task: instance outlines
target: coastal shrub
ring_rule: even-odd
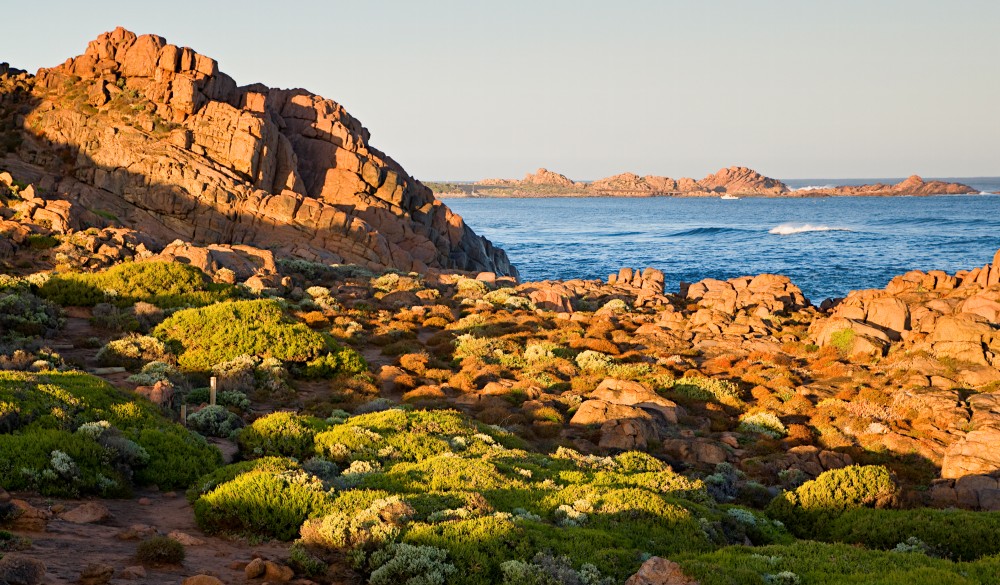
[[[124,262],[103,272],[75,274],[55,274],[39,288],[39,295],[62,306],[93,306],[99,303],[107,302],[123,307],[140,301],[150,303],[161,308],[173,308],[187,306],[200,306],[228,299],[235,298],[235,286],[213,283],[202,271],[193,266],[177,262]]]
[[[238,441],[241,451],[245,457],[259,457],[267,455],[279,455],[305,460],[315,453],[314,436],[328,426],[323,420],[288,412],[274,412],[256,420],[239,434]]]
[[[767,509],[769,515],[783,522],[792,533],[802,538],[807,538],[824,529],[825,525],[848,510],[864,507],[884,508],[894,504],[897,496],[897,486],[889,470],[883,466],[852,466],[826,471],[815,479],[804,483],[793,491],[783,492],[770,503]]]
[[[289,549],[289,554],[287,563],[297,574],[304,575],[311,578],[316,578],[325,574],[328,569],[327,563],[310,553],[304,545],[297,540]]]
[[[675,392],[683,396],[696,400],[717,402],[731,406],[738,406],[742,404],[742,393],[736,384],[727,380],[697,376],[686,376],[681,378],[660,377],[656,380],[659,388]]]
[[[129,382],[140,385],[151,386],[161,381],[175,383],[179,383],[183,382],[183,375],[172,365],[166,362],[160,361],[154,361],[146,363],[140,370],[139,373],[133,375],[128,378]]]
[[[231,412],[224,406],[218,404],[205,407],[187,416],[188,427],[205,436],[229,438],[239,429],[243,427],[243,420],[237,415]]]
[[[301,527],[301,538],[304,543],[342,552],[361,551],[369,551],[384,547],[398,537],[403,526],[414,514],[414,509],[397,495],[375,500],[365,508],[360,509],[334,504],[340,510],[322,517],[309,520]]]
[[[140,485],[154,485],[166,490],[187,488],[198,478],[212,471],[223,464],[222,456],[219,450],[199,435],[189,432],[178,425],[172,424],[159,428],[145,428],[133,432],[135,442],[149,453],[149,462],[135,473],[135,482]]]
[[[207,371],[214,365],[243,356],[271,357],[282,361],[307,362],[323,354],[336,349],[328,336],[312,330],[303,324],[291,322],[285,315],[280,303],[272,299],[255,300],[218,303],[207,307],[181,310],[165,320],[154,331],[154,335],[176,347],[179,353],[178,362],[182,369],[193,371]]]
[[[194,504],[195,517],[202,530],[212,533],[231,532],[257,536],[265,536],[287,541],[296,537],[302,524],[310,517],[321,515],[329,504],[328,497],[321,481],[300,471],[291,471],[276,473],[260,470],[254,470],[239,475],[198,498]]]
[[[163,418],[156,407],[147,401],[124,393],[97,377],[77,372],[0,372],[0,406],[0,434],[0,449],[10,453],[10,457],[0,457],[0,475],[21,490],[37,484],[42,491],[54,493],[60,491],[60,478],[46,471],[50,467],[52,450],[68,454],[79,470],[78,479],[65,483],[70,492],[105,494],[129,489],[130,480],[138,485],[156,485],[166,489],[186,487],[197,478],[221,465],[221,454],[201,437]]]
[[[0,289],[0,345],[15,342],[21,339],[52,335],[62,326],[63,321],[59,307],[52,303],[36,296],[23,287],[19,286],[11,288]]]
[[[184,546],[178,541],[168,537],[162,536],[156,536],[140,543],[137,548],[136,555],[136,559],[144,565],[179,565],[185,560],[185,553]]]
[[[213,490],[220,485],[228,482],[245,473],[257,471],[279,474],[289,471],[301,470],[299,463],[292,459],[284,457],[263,457],[258,459],[243,461],[220,467],[201,476],[191,483],[186,495],[189,502],[194,502],[203,495]]]
[[[99,364],[103,366],[112,366],[123,367],[130,370],[138,370],[149,362],[157,361],[161,362],[170,361],[171,358],[163,342],[153,337],[135,334],[131,334],[123,338],[109,342],[98,351],[96,358]]]
[[[853,347],[856,334],[852,329],[842,329],[831,334],[830,340],[830,344],[842,354],[848,354]]]
[[[362,356],[354,349],[345,347],[338,351],[325,354],[307,363],[303,371],[303,377],[311,379],[329,378],[337,374],[355,374],[367,371],[367,364]]]
[[[251,402],[245,393],[233,390],[226,390],[217,392],[216,399],[217,405],[229,408],[239,412],[246,412],[251,407]],[[210,400],[210,388],[203,387],[191,390],[185,396],[185,402],[192,405],[207,404]]]
[[[430,546],[417,546],[404,543],[394,543],[373,554],[370,560],[371,574],[369,580],[370,585],[444,585],[457,570],[455,566],[448,562],[448,551]]]
[[[133,395],[128,395],[98,377],[78,372],[26,372],[0,371],[0,432],[12,432],[30,425],[42,428],[74,430],[83,423],[105,420],[121,429],[156,425],[161,419],[156,408],[151,403]]]
[[[500,568],[503,575],[503,585],[615,585],[615,580],[609,577],[602,577],[599,570],[593,565],[588,563],[583,563],[579,570],[575,569],[571,558],[565,555],[557,557],[544,553],[537,553],[530,562],[515,560],[507,561],[501,564]]]
[[[708,552],[682,552],[670,558],[681,565],[686,574],[704,585],[769,585],[775,575],[785,572],[794,573],[803,584],[830,585],[854,584],[875,585],[976,585],[995,582],[1000,566],[1000,557],[986,557],[974,562],[958,563],[921,554],[909,554],[867,549],[852,545],[802,541],[789,544],[758,547],[731,546]]]
[[[62,430],[48,429],[33,429],[24,433],[0,435],[0,487],[9,490],[33,490],[47,496],[68,497],[78,497],[85,494],[93,494],[109,497],[127,495],[131,486],[113,465],[110,457],[103,447],[90,437]]]
[[[846,511],[827,525],[822,533],[813,537],[818,539],[839,542],[859,544],[869,548],[892,550],[912,538],[923,544],[922,549],[959,561],[971,561],[987,555],[1000,554],[1000,541],[995,536],[1000,533],[1000,512],[976,512],[952,509],[924,509],[894,510],[859,508]]]
[[[755,413],[748,413],[741,416],[739,428],[741,432],[761,434],[775,439],[780,438],[788,434],[787,430],[779,418],[772,413],[766,412],[757,412]]]

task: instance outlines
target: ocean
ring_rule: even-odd
[[[955,271],[988,264],[1000,246],[1000,195],[975,195],[915,197],[845,197],[778,199],[747,198],[732,202],[709,198],[593,198],[449,199],[445,202],[477,232],[506,250],[524,280],[605,278],[622,267],[653,267],[664,271],[667,289],[677,291],[680,281],[693,282],[707,277],[722,279],[762,273],[786,274],[816,305],[825,298],[845,296],[852,289],[883,288],[893,276],[915,269]],[[785,181],[792,189],[882,181],[895,184],[900,178],[853,180],[814,179]],[[985,192],[1000,191],[1000,178],[952,178]]]

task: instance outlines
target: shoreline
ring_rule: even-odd
[[[434,196],[440,200],[453,199],[543,199],[547,198],[578,199],[645,199],[654,198],[687,199],[720,199],[723,194],[717,193],[648,194],[610,194],[606,193],[594,194],[580,192],[564,193],[523,193],[474,195],[442,192],[435,192]],[[825,193],[805,193],[800,195],[793,192],[788,194],[778,195],[750,194],[733,194],[740,199],[770,199],[843,198],[852,197],[865,198],[888,197],[935,197],[939,196],[958,197],[985,196],[998,196],[1000,192],[987,192],[956,194],[952,193],[935,193],[931,194],[913,193],[872,193],[868,194],[860,193],[841,194]]]

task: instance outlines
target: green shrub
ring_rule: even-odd
[[[661,377],[657,379],[660,389],[672,391],[682,396],[696,400],[717,402],[732,406],[739,406],[742,402],[742,393],[736,384],[727,380],[697,376],[687,376],[677,379],[666,377]]]
[[[830,341],[830,345],[837,349],[841,354],[848,354],[853,347],[856,334],[852,329],[842,329],[831,334]]]
[[[929,557],[925,555],[869,550],[851,545],[800,541],[792,544],[761,547],[732,546],[705,553],[681,553],[670,558],[680,564],[686,573],[704,585],[769,585],[774,581],[768,577],[787,572],[796,574],[803,584],[816,585],[977,585],[996,582],[996,575],[1000,573],[1000,558],[988,557],[976,562],[960,563]]]
[[[187,488],[198,478],[214,470],[223,463],[221,452],[198,435],[191,433],[177,425],[170,425],[159,429],[148,428],[137,431],[135,441],[148,452],[150,457],[147,465],[136,472],[135,480],[138,485],[154,485],[166,490]]]
[[[279,474],[289,471],[301,470],[301,466],[295,460],[282,457],[263,457],[258,459],[243,461],[218,468],[198,478],[187,491],[186,495],[188,500],[192,503],[205,494],[213,490],[220,485],[228,482],[245,473],[256,471],[268,472],[274,474]]]
[[[141,563],[145,565],[179,565],[185,560],[185,550],[183,545],[179,542],[171,538],[162,536],[156,536],[140,543],[137,548],[136,555],[136,559]]]
[[[284,361],[307,362],[335,348],[328,336],[314,331],[303,324],[290,322],[277,301],[269,299],[226,302],[205,307],[182,310],[174,314],[155,328],[154,335],[178,348],[180,367],[190,371],[208,371],[213,366],[245,355],[275,358]]]
[[[781,421],[775,414],[767,412],[746,413],[740,417],[740,422],[739,429],[741,432],[761,434],[774,439],[780,438],[787,435],[787,430]]]
[[[280,455],[304,460],[315,454],[314,439],[316,434],[328,425],[320,419],[287,412],[275,412],[258,419],[240,433],[238,439],[241,451],[247,457],[259,457],[267,455]]]
[[[227,482],[221,484],[195,501],[194,509],[197,522],[204,531],[213,533],[230,532],[271,537],[281,540],[290,540],[296,537],[302,524],[309,518],[323,514],[329,505],[328,497],[320,481],[298,471],[277,473],[261,470],[254,470],[242,474]]]
[[[111,341],[99,350],[96,357],[99,364],[103,366],[111,366],[124,367],[130,370],[138,370],[148,363],[156,361],[162,362],[170,360],[169,354],[165,345],[160,340],[153,337],[133,334],[120,339]]]
[[[243,412],[249,410],[251,403],[250,399],[243,392],[228,390],[217,392],[216,399],[217,405],[231,408]],[[203,387],[191,390],[185,396],[185,403],[192,405],[207,404],[210,400],[210,388]]]
[[[830,522],[823,533],[815,535],[816,539],[861,544],[869,548],[890,550],[912,538],[923,542],[929,551],[955,560],[968,561],[1000,553],[1000,541],[996,536],[1000,531],[1000,512],[976,512],[951,509],[945,510],[930,509],[888,510],[860,508],[846,511],[842,515]]]
[[[74,430],[83,423],[105,420],[122,430],[155,424],[162,421],[155,406],[143,399],[124,393],[98,377],[78,372],[43,372],[39,373],[0,371],[0,433],[16,431],[30,425],[53,429]]]
[[[176,262],[132,262],[120,264],[103,272],[82,274],[56,274],[40,287],[39,294],[49,300],[63,306],[93,306],[99,303],[109,302],[119,306],[128,306],[140,301],[147,302],[162,308],[173,308],[187,306],[199,306],[234,298],[236,289],[229,285],[212,283],[204,273],[196,267]]]
[[[10,490],[34,490],[44,495],[63,497],[78,497],[84,494],[96,494],[108,497],[128,495],[131,486],[125,477],[114,467],[112,459],[103,447],[91,438],[81,434],[51,429],[34,429],[14,435],[0,435],[0,487]]]
[[[584,563],[578,571],[574,569],[572,559],[566,556],[554,557],[545,553],[537,553],[531,562],[513,560],[504,562],[500,566],[503,577],[503,585],[564,585],[568,584],[595,585],[614,585],[615,581],[611,578],[602,578],[599,570],[592,564]]]
[[[62,326],[63,322],[59,307],[30,293],[21,287],[0,289],[0,344],[15,342],[24,338],[52,335]]]
[[[768,514],[782,521],[793,533],[802,538],[808,538],[823,530],[825,524],[848,510],[864,507],[886,507],[894,504],[897,494],[897,486],[889,470],[882,466],[860,466],[854,465],[824,472],[814,480],[806,482],[793,491],[786,491],[775,498],[768,507]]]
[[[355,374],[367,371],[367,364],[362,356],[355,350],[351,348],[344,348],[338,351],[325,354],[307,363],[303,371],[303,376],[310,379],[329,378],[339,373]]]
[[[403,543],[395,543],[371,555],[370,564],[372,571],[369,582],[372,585],[444,585],[456,571],[455,566],[447,562],[448,554],[446,550],[429,546],[416,546]]]
[[[243,420],[237,415],[231,412],[224,406],[218,404],[205,407],[187,416],[188,426],[200,434],[211,437],[220,437],[227,438],[231,436],[239,429],[243,427]]]
[[[327,572],[328,566],[324,561],[311,554],[300,542],[295,542],[289,549],[288,565],[298,574],[313,578],[319,577],[323,575]]]
[[[392,496],[373,501],[367,508],[361,509],[340,505],[338,510],[322,517],[309,520],[301,527],[302,541],[307,544],[341,552],[370,551],[383,547],[397,538],[405,524],[415,513],[412,507],[397,496]],[[334,507],[338,507],[335,501]]]

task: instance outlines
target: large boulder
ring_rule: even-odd
[[[638,382],[618,380],[609,378],[602,381],[590,395],[591,398],[620,405],[635,406],[653,414],[657,414],[666,422],[673,424],[677,423],[679,411],[683,412],[681,408],[674,402],[663,397]]]
[[[688,578],[678,564],[667,559],[654,556],[645,561],[637,572],[626,580],[625,585],[698,585],[698,582]]]
[[[602,400],[587,400],[581,404],[570,421],[571,426],[600,426],[599,448],[616,450],[633,450],[646,448],[651,440],[658,440],[657,426],[652,417],[648,412],[640,408],[612,403]]]

